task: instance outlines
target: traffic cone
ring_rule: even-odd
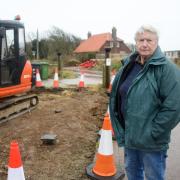
[[[111,125],[108,117],[105,117],[104,120],[101,135],[98,151],[97,155],[96,156],[96,162],[94,167],[93,168],[93,172],[98,175],[103,176],[112,176],[116,173],[116,169],[114,161],[113,154],[112,138]]]
[[[98,151],[96,155],[96,161],[93,165],[93,163],[86,167],[86,172],[89,178],[90,177],[91,179],[106,180],[118,180],[123,177],[124,177],[124,173],[123,175],[119,170],[117,171],[115,164],[113,153],[113,147],[112,138],[111,125],[108,117],[105,117],[104,119],[101,136],[100,140],[99,145]]]
[[[12,141],[10,147],[10,154],[8,166],[8,176],[7,180],[25,180],[25,178],[22,164],[21,157],[19,149],[18,144],[16,141]]]
[[[110,122],[112,134],[112,139],[115,140],[116,140],[113,128],[112,127],[110,116],[109,111],[109,106],[108,104],[108,108],[106,113],[105,116],[108,117]]]
[[[112,85],[115,78],[115,71],[113,71],[112,74],[110,83],[109,87],[107,91],[109,93],[111,93],[112,89]]]
[[[43,87],[43,83],[42,83],[39,71],[39,69],[36,69],[36,87],[38,88]]]
[[[54,76],[53,87],[55,89],[59,88],[59,83],[58,70],[59,69],[55,68],[55,72]]]
[[[79,83],[79,88],[84,88],[84,73],[81,72],[81,75]]]
[[[112,133],[112,139],[115,140],[116,140],[113,128],[112,129],[112,124],[110,118],[109,111],[109,107],[108,105],[108,109],[106,113],[105,112],[105,117],[107,117],[108,118],[110,122],[110,126]],[[101,136],[102,130],[103,129],[101,129],[98,134]]]
[[[109,116],[109,104],[106,112],[105,115],[105,116]]]

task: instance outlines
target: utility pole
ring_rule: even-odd
[[[39,37],[38,28],[37,31],[37,35],[36,48],[36,58],[39,59]]]
[[[111,62],[110,55],[111,47],[106,47],[104,48],[105,52],[105,61],[104,70],[103,77],[104,75],[103,80],[103,84],[105,88],[109,88],[110,82],[110,74]]]
[[[59,52],[57,52],[58,60],[58,71],[60,71],[61,73],[62,68],[61,55],[63,55]]]

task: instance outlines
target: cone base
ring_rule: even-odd
[[[36,84],[35,86],[38,88],[44,87],[43,84]]]
[[[58,81],[54,81],[53,84],[53,88],[59,88],[59,82]]]
[[[92,168],[93,170],[94,165],[93,163],[89,165],[86,167],[86,173],[89,178],[95,180],[122,180],[125,176],[124,172],[121,172],[121,171],[117,169],[117,171],[115,175],[113,176],[109,176],[107,177],[103,176],[99,176],[93,173]]]
[[[80,81],[79,84],[79,88],[84,88],[85,84],[84,86],[84,82]]]
[[[44,86],[38,87],[36,86],[35,88],[39,90],[44,90],[46,88]]]
[[[56,92],[64,90],[60,87],[56,87],[58,88],[53,87],[51,90],[53,91],[51,92]]]

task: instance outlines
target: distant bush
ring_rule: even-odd
[[[112,64],[111,69],[117,71],[121,68],[122,64],[120,63],[116,64]]]
[[[81,63],[77,60],[75,59],[71,59],[65,62],[67,63],[64,65],[69,66],[76,66],[80,64]]]
[[[63,70],[60,75],[62,77],[60,78],[67,79],[72,79],[77,77],[77,74],[75,72],[67,70]]]
[[[83,54],[78,54],[76,55],[77,59],[78,59],[82,62],[86,62],[84,61],[91,59],[95,59],[96,58],[96,54],[94,53],[81,53]]]
[[[119,58],[112,58],[111,70],[113,70],[117,71],[121,68],[122,64],[121,61],[123,60]]]

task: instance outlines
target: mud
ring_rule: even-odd
[[[70,90],[65,90],[54,93],[50,92],[42,92],[38,94],[40,102],[37,108],[31,112],[8,122],[0,125],[0,179],[3,180],[7,179],[7,175],[10,143],[13,139],[18,141],[26,180],[88,180],[88,179],[85,173],[85,167],[92,162],[94,157],[98,135],[97,133],[101,127],[107,107],[108,100],[107,95],[103,92],[88,90],[79,92]],[[47,145],[42,143],[41,138],[45,133],[56,134],[57,138],[54,145]]]

